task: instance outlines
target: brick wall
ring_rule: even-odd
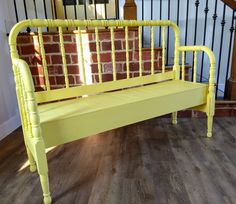
[[[20,56],[29,64],[32,74],[36,89],[37,90],[43,90],[44,86],[44,81],[42,65],[42,61],[39,48],[38,37],[36,34],[23,34],[18,36],[18,48]],[[45,48],[50,84],[52,89],[64,87],[65,83],[63,73],[62,60],[60,52],[59,37],[57,33],[47,33],[43,36]],[[80,58],[78,42],[75,33],[64,34],[64,43],[66,55],[66,59],[69,77],[70,86],[78,85],[82,83],[82,79],[80,75]],[[88,80],[88,83],[94,83],[98,82],[98,70],[95,35],[94,32],[82,33],[84,57],[86,72]],[[102,68],[102,81],[110,81],[113,79],[112,70],[113,70],[111,53],[111,47],[110,32],[102,30],[99,34],[99,40]],[[126,78],[126,60],[125,35],[123,30],[115,31],[116,67],[117,79],[122,79]],[[135,29],[129,32],[129,49],[130,71],[130,77],[138,76],[139,65],[138,42],[138,33]],[[151,60],[151,56],[150,49],[143,49],[142,53],[143,63],[143,75],[150,74]],[[155,71],[161,70],[161,49],[157,48],[155,50]]]

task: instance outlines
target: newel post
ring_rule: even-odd
[[[234,36],[234,41],[232,57],[231,70],[230,77],[228,81],[227,80],[226,94],[226,98],[230,100],[236,100],[236,36]],[[235,28],[236,30],[236,27]]]
[[[124,19],[127,20],[136,20],[137,18],[137,7],[135,1],[136,0],[125,0],[124,9]]]

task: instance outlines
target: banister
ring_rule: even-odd
[[[222,0],[225,4],[234,10],[236,10],[236,1],[234,0]]]

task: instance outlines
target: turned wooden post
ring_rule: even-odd
[[[127,20],[136,20],[137,18],[137,7],[135,1],[136,0],[126,0],[124,6],[124,19]]]
[[[232,58],[231,68],[231,72],[229,80],[227,81],[226,94],[226,98],[230,100],[236,100],[236,35],[234,38],[234,44]],[[235,28],[236,30],[236,27]]]
[[[230,100],[236,100],[236,36],[234,36],[234,43],[232,59],[231,70],[231,72],[229,80],[227,82],[227,86],[225,92],[226,90],[226,98]],[[228,0],[222,0],[222,1],[234,10],[236,10],[236,1]],[[236,27],[235,28],[236,30]]]

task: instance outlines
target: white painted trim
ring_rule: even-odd
[[[1,124],[0,125],[0,140],[1,140],[11,133],[12,132],[21,125],[20,118],[18,114],[15,115],[8,120]]]

